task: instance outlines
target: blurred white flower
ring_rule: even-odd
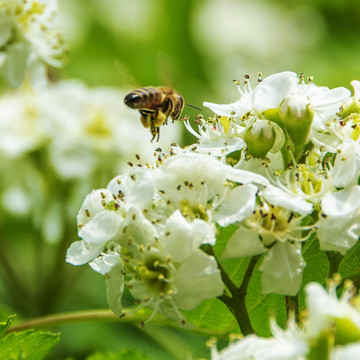
[[[271,338],[263,338],[256,335],[249,335],[239,340],[232,342],[230,345],[219,352],[217,351],[215,342],[210,342],[211,354],[211,360],[307,360],[306,356],[309,351],[309,346],[305,340],[302,331],[296,324],[292,316],[289,318],[286,331],[277,326],[274,319],[271,320],[271,329],[273,337]]]
[[[307,316],[300,325],[296,323],[293,315],[290,315],[286,330],[282,329],[276,324],[275,320],[271,318],[271,330],[273,337],[267,338],[262,338],[255,335],[249,335],[234,342],[221,351],[217,351],[215,342],[210,340],[211,360],[286,360],[326,359],[335,360],[351,360],[358,359],[360,355],[360,315],[358,305],[358,295],[355,299],[355,289],[350,282],[345,283],[345,289],[339,299],[336,293],[336,288],[338,281],[331,280],[327,292],[319,283],[311,283],[306,286],[306,304]]]
[[[305,325],[305,335],[309,344],[319,347],[317,351],[326,351],[330,353],[329,359],[357,359],[360,355],[360,315],[358,305],[358,297],[355,292],[356,290],[350,281],[346,281],[342,295],[338,298],[336,288],[340,279],[330,280],[327,292],[320,284],[314,283],[308,284],[306,288],[306,297],[308,316]],[[328,343],[331,347],[326,349]]]
[[[176,125],[165,127],[159,143],[150,143],[149,135],[143,128],[137,113],[130,110],[123,104],[124,92],[114,88],[87,88],[82,82],[70,80],[51,85],[42,91],[35,92],[26,87],[7,94],[0,99],[0,110],[3,115],[0,120],[0,150],[6,157],[20,157],[39,150],[44,146],[57,173],[65,179],[78,178],[85,178],[96,171],[101,177],[101,171],[112,166],[114,175],[119,172],[129,159],[137,154],[143,163],[153,162],[155,149],[164,145],[164,150],[170,148],[168,144],[179,139],[180,129]]]
[[[23,156],[26,153],[32,152],[41,147],[48,139],[47,135],[44,128],[43,119],[40,113],[42,105],[40,98],[36,93],[25,88],[23,91],[10,92],[3,95],[0,99],[0,110],[2,115],[0,119],[0,151],[5,157],[12,158]]]
[[[46,83],[46,69],[45,65],[56,67],[62,67],[62,59],[64,52],[61,35],[56,28],[57,0],[6,0],[1,2],[0,7],[0,51],[1,61],[0,68],[5,78],[12,86],[17,87],[23,82],[27,69],[29,69],[33,84],[42,84]]]

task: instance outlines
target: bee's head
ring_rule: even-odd
[[[142,101],[142,97],[138,94],[134,92],[130,92],[132,93],[127,94],[124,99],[125,104],[131,108],[137,109],[140,108],[140,105]]]

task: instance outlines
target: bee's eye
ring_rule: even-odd
[[[125,104],[129,106],[129,107],[136,108],[139,103],[140,103],[142,99],[140,95],[139,95],[134,92],[132,92],[125,96],[124,100]]]

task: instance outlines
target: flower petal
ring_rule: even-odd
[[[234,233],[229,240],[223,253],[221,258],[230,258],[252,256],[262,254],[268,251],[264,246],[259,237],[257,232],[243,227],[239,227]]]
[[[292,196],[288,194],[279,188],[274,186],[270,185],[264,189],[262,193],[265,200],[266,200],[271,204],[275,206],[280,206],[286,209],[297,212],[302,215],[306,215],[312,212],[313,206],[312,204],[301,198]]]
[[[256,196],[258,189],[257,187],[251,184],[246,184],[248,185],[239,186],[232,190],[228,192],[228,193],[223,201],[216,211],[214,217],[214,219],[220,226],[225,227],[235,222],[240,222],[247,217],[251,215],[255,208]]]
[[[262,291],[264,294],[271,293],[286,295],[296,295],[301,285],[302,279],[302,273],[306,264],[302,256],[300,247],[295,243],[294,245],[287,242],[283,243],[277,242],[265,257],[259,269],[262,273]]]

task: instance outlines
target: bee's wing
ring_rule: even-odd
[[[115,58],[114,63],[116,68],[119,74],[122,81],[121,87],[124,88],[135,89],[140,88],[142,87],[139,80],[136,77],[134,73],[130,70],[128,66],[124,64],[121,60]]]
[[[157,71],[159,82],[163,84],[168,87],[172,88],[174,84],[175,75],[177,74],[178,70],[176,65],[176,59],[171,57],[170,55],[163,52],[159,52],[157,55]]]

